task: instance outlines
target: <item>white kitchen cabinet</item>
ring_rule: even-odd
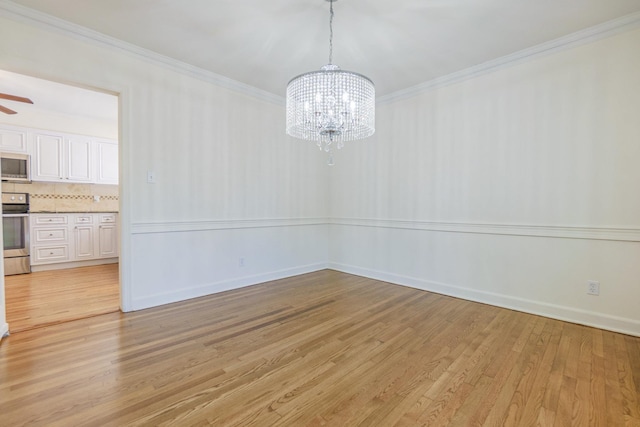
[[[92,142],[88,137],[76,136],[69,136],[53,133],[35,133],[34,134],[34,153],[32,161],[32,181],[44,181],[61,182],[59,181],[89,183],[94,181]]]
[[[92,214],[75,214],[74,227],[73,231],[74,239],[74,254],[76,260],[91,259],[96,258],[95,245],[95,238],[94,215]]]
[[[27,154],[29,153],[28,148],[28,129],[4,125],[0,125],[0,152],[9,152]]]
[[[64,214],[30,214],[31,256],[31,264],[34,265],[51,263],[66,262],[70,261],[70,245],[68,225],[68,216]]]
[[[93,145],[91,140],[87,137],[74,136],[65,138],[65,145],[64,150],[66,163],[64,169],[66,173],[65,179],[75,182],[92,182],[94,179],[94,165]]]
[[[31,264],[35,266],[60,263],[68,263],[82,261],[98,261],[102,259],[110,259],[118,257],[118,230],[116,213],[68,213],[56,214],[34,213],[30,215],[31,233]]]
[[[13,126],[1,124],[0,129],[0,152],[7,152],[31,154],[32,181],[111,184],[118,185],[118,142],[114,140],[100,139],[91,136],[67,134],[59,132]]]
[[[118,227],[116,223],[116,218],[115,214],[99,214],[98,235],[98,256],[101,258],[109,258],[118,256]]]
[[[97,165],[97,170],[96,183],[105,184],[118,184],[118,146],[117,142],[109,141],[101,141],[94,141],[95,146]]]
[[[62,135],[52,134],[34,133],[34,151],[32,159],[32,180],[37,181],[60,181],[64,177],[63,168],[63,160],[64,156],[63,151],[64,143],[64,139]]]

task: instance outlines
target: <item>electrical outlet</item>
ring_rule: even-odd
[[[245,265],[245,259],[243,258],[239,258],[239,259],[238,263],[239,267],[244,267]]]
[[[600,291],[600,283],[597,281],[588,281],[587,294],[592,295],[598,296]]]
[[[147,171],[147,183],[152,183],[150,184],[156,183],[156,175],[154,171]]]

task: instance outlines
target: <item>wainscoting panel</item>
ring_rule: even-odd
[[[337,224],[335,219],[330,229],[329,267],[336,270],[448,295],[577,323],[640,336],[640,287],[636,284],[640,274],[640,242],[602,240],[439,231],[382,226]],[[600,296],[587,295],[587,283],[591,280],[600,281]]]
[[[133,283],[132,308],[136,310],[196,297],[327,268],[328,232],[326,224],[297,225],[284,225],[287,221],[280,221],[278,227],[271,221],[256,221],[251,228],[243,221],[227,221],[223,226],[217,222],[215,228],[210,224],[156,224],[152,227],[147,224],[134,226],[132,276]],[[300,223],[296,219],[290,223]]]

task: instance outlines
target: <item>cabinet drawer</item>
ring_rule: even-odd
[[[67,242],[67,228],[35,228],[32,233],[34,239],[34,243],[38,244],[39,243],[63,242]]]
[[[75,216],[75,224],[92,224],[93,222],[93,215],[91,214],[80,214]]]
[[[68,215],[49,215],[31,214],[34,218],[34,224],[37,225],[65,224],[69,223],[68,222]]]
[[[35,262],[41,262],[48,261],[46,262],[59,261],[64,261],[69,259],[69,250],[68,245],[59,245],[57,246],[36,247],[33,255],[35,259]]]
[[[99,215],[99,222],[103,224],[106,223],[115,223],[116,221],[116,214],[114,213],[102,213],[100,214]]]

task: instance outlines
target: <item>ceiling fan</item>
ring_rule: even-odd
[[[0,99],[5,99],[7,100],[33,104],[33,101],[32,101],[28,98],[2,93],[0,93]],[[4,106],[0,105],[0,111],[6,114],[16,114],[17,112]]]

